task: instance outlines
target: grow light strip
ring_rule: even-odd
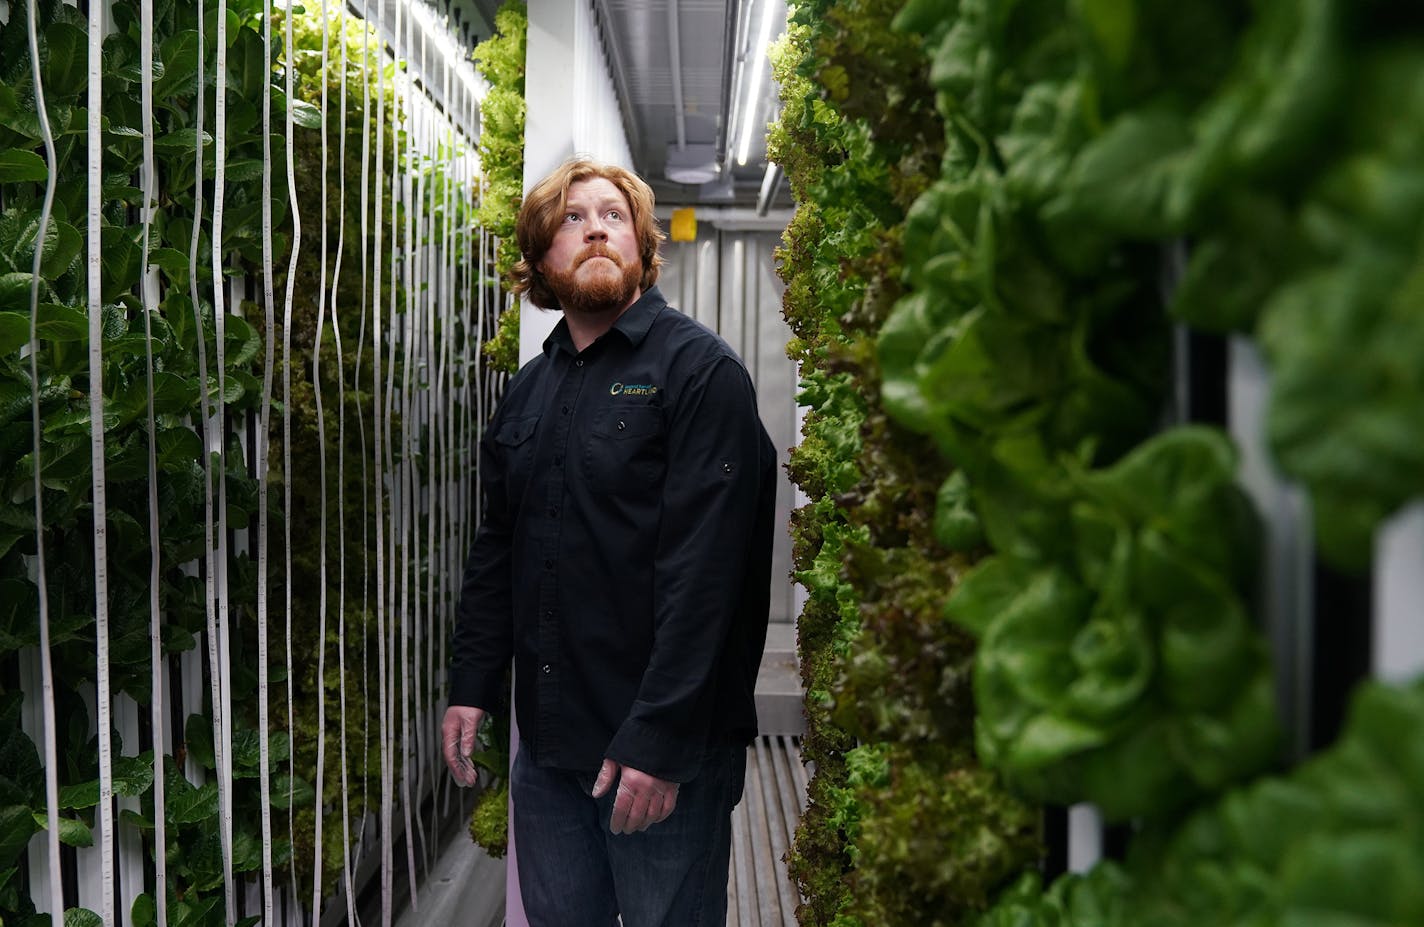
[[[87,271],[89,394],[96,631],[96,719],[98,739],[99,824],[101,903],[99,912],[105,924],[115,923],[114,874],[114,842],[115,832],[112,765],[112,731],[110,695],[108,577],[107,572],[107,516],[103,376],[102,215],[103,149],[101,117],[102,105],[102,42],[105,32],[105,4],[89,4],[87,158]],[[36,240],[36,250],[43,252],[43,239]],[[49,822],[53,831],[58,829],[57,817]],[[62,919],[62,909],[53,914]]]
[[[345,452],[346,398],[344,356],[338,309],[338,295],[345,249],[346,154],[348,87],[348,35],[346,5],[338,4],[338,31],[340,50],[340,87],[338,112],[340,120],[339,155],[338,235],[331,300],[331,315],[337,364],[338,390],[338,471],[337,494],[338,530],[338,668],[340,727],[339,753],[342,837],[342,871],[348,926],[355,927],[355,903],[351,853],[347,734],[348,723],[345,607],[346,583]]]
[[[58,771],[58,740],[54,693],[53,663],[50,640],[46,557],[44,539],[43,466],[38,359],[40,345],[38,338],[39,290],[43,254],[55,193],[57,156],[47,108],[40,66],[40,52],[37,34],[38,5],[35,0],[28,0],[27,28],[35,102],[42,133],[48,168],[39,226],[36,234],[30,290],[29,361],[30,372],[33,456],[33,474],[40,661],[42,686],[41,705],[43,714],[49,898],[49,908],[55,918],[63,918],[64,905],[59,836]]]
[[[301,243],[301,220],[296,188],[294,144],[294,94],[293,75],[297,67],[292,25],[293,12],[289,6],[284,15],[285,60],[284,65],[286,104],[284,123],[288,202],[292,217],[293,234],[286,279],[282,327],[283,387],[283,480],[284,584],[286,628],[285,655],[287,714],[290,742],[288,762],[288,791],[287,802],[288,832],[295,843],[295,818],[294,814],[297,746],[294,708],[292,635],[293,627],[292,586],[293,579],[291,531],[292,516],[291,474],[291,336],[295,278]],[[291,899],[297,899],[296,856],[294,852],[289,855],[288,866]]]
[[[328,565],[327,546],[328,505],[326,436],[320,365],[326,306],[328,227],[327,220],[328,158],[327,83],[329,56],[329,32],[326,0],[321,0],[319,14],[321,21],[320,82],[320,240],[317,254],[320,267],[311,378],[315,406],[318,447],[319,516],[317,525],[319,556],[318,589],[317,669],[314,687],[317,715],[314,803],[311,915],[313,927],[320,925],[322,875],[323,871],[323,834],[325,771],[325,675]]]
[[[216,71],[214,129],[215,165],[211,228],[212,288],[217,387],[214,429],[217,470],[217,635],[216,658],[210,670],[217,684],[213,706],[214,747],[220,814],[219,833],[223,864],[224,894],[228,923],[235,923],[237,918],[232,852],[233,830],[231,737],[232,731],[230,639],[229,619],[226,466],[225,331],[226,299],[222,249],[226,162],[227,0],[218,0],[216,12]]]
[[[264,325],[264,365],[257,452],[258,500],[258,575],[256,591],[260,808],[263,908],[262,925],[274,924],[275,885],[272,848],[269,692],[269,518],[268,514],[271,399],[274,365],[275,317],[272,196],[271,130],[271,96],[269,79],[262,100],[262,261]],[[269,66],[272,59],[271,22],[272,0],[263,0],[263,59]]]
[[[141,107],[143,157],[142,262],[141,288],[145,336],[145,369],[148,392],[146,410],[147,414],[150,566],[151,725],[153,733],[153,806],[155,878],[155,921],[158,927],[167,927],[166,809],[164,773],[166,715],[164,695],[164,660],[162,648],[160,596],[160,542],[157,464],[152,316],[158,311],[153,298],[157,280],[150,282],[149,239],[153,213],[156,205],[153,118],[153,8],[151,3],[140,3]]]

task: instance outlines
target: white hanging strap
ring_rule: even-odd
[[[356,354],[353,389],[359,395],[368,321],[371,252],[370,247],[370,131],[362,131],[360,212],[361,244],[361,321]],[[361,511],[362,538],[361,553],[361,613],[363,617],[369,615],[369,524],[370,499],[367,449],[363,407],[358,402],[356,409],[361,455],[362,506]],[[362,58],[360,71],[362,87],[362,127],[369,127],[371,123],[370,101],[372,32],[369,15],[369,0],[363,0],[362,17]],[[362,724],[361,801],[362,820],[357,840],[357,859],[363,855],[369,813],[368,776],[364,772],[369,769],[369,724]],[[369,711],[369,685],[368,634],[363,630],[361,637],[361,690],[363,711]],[[380,134],[379,119],[375,131]]]
[[[384,408],[384,364],[382,287],[384,253],[382,249],[384,222],[383,193],[386,85],[380,78],[383,68],[377,68],[377,98],[375,186],[374,285],[372,289],[373,325],[373,392],[376,534],[376,595],[378,714],[381,789],[380,793],[379,838],[382,927],[391,927],[392,907],[391,790],[389,786],[390,732],[386,625],[388,618],[385,544],[386,530],[386,449],[389,444],[389,427]],[[381,3],[379,13],[381,34],[385,31],[386,4]],[[393,170],[391,215],[393,223],[396,209],[394,178],[398,171]]]
[[[415,297],[418,287],[419,265],[414,237],[416,216],[420,210],[418,161],[415,147],[416,127],[415,91],[407,69],[400,84],[406,104],[407,127],[404,165],[406,174],[402,192],[409,207],[405,210],[403,271],[406,281],[405,316],[401,327],[403,365],[401,381],[401,409],[402,413],[399,511],[401,566],[401,602],[399,611],[401,722],[401,804],[405,833],[413,834],[410,792],[411,755],[410,732],[411,699],[410,622],[410,594],[413,565],[410,560],[410,541],[414,508],[411,428],[403,426],[411,420],[411,377],[413,366],[413,343],[415,339]],[[412,896],[412,908],[417,910],[416,879],[413,841],[406,840],[407,877]],[[414,47],[414,14],[406,15],[405,49]]]
[[[346,170],[348,36],[345,3],[338,5],[337,30],[340,50],[339,137],[338,163],[343,167],[339,174],[337,240],[330,308],[337,365],[338,391],[337,492],[338,542],[338,643],[337,648],[338,666],[340,727],[340,751],[339,756],[342,839],[342,874],[348,926],[355,926],[355,900],[351,853],[347,728],[348,724],[346,633],[346,583],[345,450],[346,398],[344,356],[338,302],[345,244]]]
[[[285,115],[286,158],[288,201],[292,216],[293,234],[286,281],[282,325],[283,377],[283,486],[284,576],[286,635],[285,665],[288,727],[292,740],[289,751],[287,810],[289,835],[295,836],[294,816],[297,745],[295,741],[292,638],[293,626],[292,587],[293,582],[291,524],[293,511],[291,490],[292,474],[291,451],[291,336],[296,270],[301,245],[301,220],[296,188],[295,169],[293,103],[295,99],[293,76],[296,69],[291,9],[284,16],[286,60],[283,64],[287,105]],[[289,858],[290,895],[294,899],[298,896],[294,852]]]
[[[214,560],[213,466],[211,461],[213,448],[205,329],[199,288],[198,259],[202,215],[204,210],[202,141],[205,112],[205,26],[202,0],[197,0],[198,24],[194,169],[195,173],[193,222],[189,247],[189,293],[194,316],[199,367],[200,427],[203,448],[204,496],[204,570],[206,637],[210,669],[209,677],[211,697],[215,714],[222,702],[217,669],[219,664],[216,604],[216,568]]]
[[[318,446],[319,513],[317,526],[319,554],[317,636],[317,669],[315,687],[317,718],[314,806],[311,915],[312,927],[320,927],[321,889],[323,870],[323,824],[325,801],[325,674],[328,564],[327,555],[328,492],[326,439],[320,364],[326,305],[328,230],[327,225],[327,85],[329,33],[326,1],[321,0],[320,10],[322,41],[320,57],[320,195],[319,286],[316,307],[316,329],[312,352],[312,382],[316,415]]]
[[[150,280],[149,241],[153,212],[156,206],[153,118],[153,9],[151,3],[142,3],[140,20],[141,82],[141,111],[143,142],[142,275],[140,284],[143,301],[147,390],[146,419],[148,443],[149,535],[151,556],[150,591],[151,724],[154,738],[153,798],[155,885],[154,896],[157,927],[167,927],[166,811],[164,762],[166,751],[163,732],[167,729],[164,666],[161,631],[160,591],[161,549],[159,532],[156,422],[154,408],[154,367],[151,317],[158,311],[154,301],[156,281]]]
[[[87,157],[88,179],[87,202],[87,287],[89,342],[89,397],[92,481],[92,507],[94,554],[97,733],[100,789],[98,810],[101,865],[101,917],[105,925],[115,924],[114,850],[115,830],[112,765],[112,731],[110,695],[108,581],[107,564],[107,520],[103,375],[103,348],[102,255],[101,246],[103,165],[102,112],[102,41],[105,34],[105,4],[91,3],[89,11]],[[58,830],[58,817],[51,819],[50,829]],[[36,250],[43,250],[43,239],[36,239]]]
[[[43,464],[38,359],[40,348],[37,329],[42,258],[55,194],[57,157],[46,104],[40,65],[40,51],[37,33],[38,3],[29,0],[27,12],[28,37],[35,101],[43,136],[48,170],[39,226],[35,238],[30,300],[29,363],[30,368],[37,584],[41,666],[47,837],[46,841],[49,876],[49,908],[55,918],[63,918],[64,906],[59,835],[58,770],[59,761],[52,653],[50,641],[42,475]]]
[[[272,848],[271,759],[269,701],[269,519],[271,400],[274,363],[275,315],[273,277],[274,272],[271,149],[271,92],[265,92],[262,103],[262,260],[264,331],[263,387],[257,437],[258,521],[257,633],[259,757],[260,802],[261,806],[263,925],[274,925],[275,893]],[[264,62],[272,62],[271,19],[271,1],[264,0],[263,23]]]
[[[211,669],[216,684],[214,706],[214,753],[218,779],[220,845],[223,858],[224,894],[228,924],[237,922],[235,879],[233,871],[232,734],[230,631],[229,621],[226,466],[225,349],[226,298],[222,248],[226,166],[227,0],[217,0],[216,21],[216,70],[214,129],[215,165],[211,228],[211,261],[217,395],[214,424],[217,504],[216,567],[217,658]]]

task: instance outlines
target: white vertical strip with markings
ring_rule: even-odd
[[[87,156],[88,160],[87,219],[88,355],[94,554],[96,677],[96,717],[99,767],[98,840],[101,850],[101,917],[105,925],[115,924],[114,871],[115,826],[113,800],[112,755],[112,732],[110,696],[107,524],[103,374],[103,345],[102,254],[101,250],[103,158],[102,127],[102,42],[105,32],[105,3],[93,0],[89,7]],[[36,240],[36,249],[43,251],[43,240]],[[58,828],[57,819],[50,822],[51,827]]]

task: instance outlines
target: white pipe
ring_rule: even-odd
[[[680,37],[679,26],[679,0],[668,0],[669,49],[674,110],[678,150],[683,151],[686,146],[686,127],[685,110],[681,74]]]

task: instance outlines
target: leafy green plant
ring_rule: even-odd
[[[980,638],[976,661],[977,747],[981,758],[1029,796],[1060,804],[1094,801],[1110,820],[1167,814],[1198,796],[1214,793],[1272,764],[1277,741],[1273,690],[1264,641],[1251,625],[1248,606],[1258,540],[1252,508],[1233,481],[1235,457],[1226,439],[1213,430],[1180,428],[1151,439],[1109,469],[1075,474],[1057,497],[1037,500],[1043,522],[1061,525],[1054,537],[1008,537],[1011,519],[989,533],[1002,553],[983,561],[957,585],[945,606],[947,615]]]
[[[183,566],[205,555],[205,480],[224,493],[229,530],[254,528],[259,495],[237,432],[262,399],[261,366],[275,346],[262,344],[259,305],[243,303],[224,315],[224,388],[218,396],[211,262],[217,3],[197,9],[162,1],[155,7],[154,125],[158,197],[148,246],[158,300],[148,319],[136,289],[143,273],[138,174],[142,162],[138,6],[123,1],[111,8],[116,31],[104,40],[103,336],[109,557],[111,685],[145,705],[151,697],[148,511],[145,324],[152,328],[163,653],[193,649],[206,624],[206,586]],[[95,677],[88,390],[88,326],[83,257],[87,24],[70,6],[42,1],[39,26],[48,115],[58,141],[54,217],[43,239],[38,326],[45,525],[52,653],[66,670],[56,695],[60,729],[61,841],[76,845],[91,839],[98,773],[97,745],[78,689]],[[376,100],[385,93],[387,163],[369,181],[389,185],[401,130],[391,68],[369,27],[332,13],[330,61],[322,70],[320,17],[295,8],[295,166],[306,235],[291,318],[292,470],[273,469],[274,499],[288,481],[296,510],[315,511],[321,478],[347,501],[346,534],[361,537],[357,500],[372,494],[375,475],[351,464],[340,474],[332,440],[322,470],[311,369],[319,356],[325,397],[345,389],[345,453],[354,462],[371,448],[372,350],[360,322],[374,292],[386,305],[388,283],[363,290],[359,271],[373,244],[360,235],[360,184],[348,183],[343,227],[331,195],[327,252],[312,242],[321,219],[320,95],[328,88],[329,176],[360,177],[359,144],[349,142],[342,162],[336,135],[355,140],[372,133]],[[0,657],[38,644],[38,593],[24,558],[36,551],[28,357],[31,273],[45,173],[26,36],[28,5],[18,3],[0,29],[0,549]],[[348,735],[363,736],[375,716],[374,684],[364,679],[364,650],[376,633],[362,568],[341,589],[334,569],[326,579],[333,603],[345,593],[346,652],[318,679],[316,654],[337,649],[335,619],[324,642],[309,622],[294,624],[296,716],[274,700],[271,803],[281,812],[294,808],[295,828],[274,814],[274,864],[294,867],[310,893],[317,700],[346,688]],[[128,756],[115,744],[115,790],[141,799],[142,811],[122,816],[168,864],[169,922],[216,924],[225,921],[211,717],[189,717],[177,758],[165,758],[167,847],[153,847],[152,755]],[[264,95],[279,126],[286,116],[278,40],[267,60],[260,2],[228,2],[223,276],[260,278]],[[234,716],[233,868],[241,879],[261,868],[255,632],[256,563],[234,551],[227,564]],[[0,731],[16,769],[0,773],[0,807],[0,881],[0,919],[43,922],[18,887],[16,855],[45,820],[35,747],[13,722],[20,693],[0,691]],[[443,151],[402,166],[440,205],[431,236],[473,220],[472,195],[452,190],[453,213],[442,208],[453,179]],[[347,345],[340,364],[331,326],[314,353],[322,267],[331,268],[339,228],[346,238],[344,272],[326,274]],[[291,527],[293,566],[305,576],[318,575],[321,533],[314,521],[298,519]],[[380,743],[350,758],[354,814],[379,786]],[[226,453],[205,472],[200,397],[218,407]],[[283,268],[291,230],[284,191],[273,194],[273,259]],[[335,883],[342,855],[340,828],[327,828],[322,885]],[[297,614],[316,614],[320,584],[302,582],[290,590]],[[131,913],[138,924],[154,922],[156,899],[140,894]],[[419,564],[407,578],[419,601],[430,564]],[[270,167],[278,189],[287,169],[278,143]],[[205,771],[196,785],[180,771],[183,756]],[[338,756],[340,726],[328,724],[328,756]],[[422,433],[413,443],[424,462],[434,437]],[[284,557],[276,511],[272,564]],[[325,526],[334,552],[341,526],[334,516]],[[204,151],[201,186],[193,164],[195,143]],[[394,698],[434,700],[430,692],[398,691]],[[195,129],[200,101],[210,120],[202,133]],[[348,558],[374,557],[348,539]],[[337,103],[343,75],[349,90],[344,114]],[[286,673],[279,657],[269,679],[282,684]],[[286,592],[277,578],[267,583],[275,602]],[[210,363],[205,383],[199,365],[200,347]],[[370,94],[370,110],[362,109],[362,80]],[[70,911],[66,922],[94,915]],[[207,52],[199,75],[199,42]]]
[[[1400,686],[1369,683],[1356,694],[1345,730],[1336,744],[1287,775],[1268,778],[1230,793],[1190,817],[1176,831],[1148,831],[1124,863],[1102,862],[1086,874],[1062,877],[1044,892],[1036,875],[1026,876],[977,923],[982,927],[1021,927],[1038,924],[1059,927],[1220,924],[1229,926],[1319,923],[1374,925],[1417,923],[1424,914],[1424,893],[1416,876],[1424,862],[1419,835],[1424,827],[1424,756],[1417,748],[1417,731],[1424,722],[1424,683]]]
[[[486,185],[480,200],[479,224],[499,239],[494,268],[498,277],[505,280],[520,257],[515,234],[515,222],[523,193],[523,161],[525,116],[524,81],[528,20],[521,0],[506,0],[496,14],[495,33],[475,49],[474,57],[489,87],[481,108],[480,158]],[[498,331],[483,348],[496,368],[512,373],[518,368],[519,335],[518,312],[507,309],[500,314]]]
[[[940,543],[931,518],[936,493],[951,469],[929,442],[886,415],[874,337],[902,293],[907,211],[933,181],[944,147],[943,128],[927,83],[928,65],[919,36],[884,30],[899,3],[854,1],[798,4],[773,60],[785,107],[769,138],[770,154],[786,171],[798,205],[779,252],[786,289],[783,310],[796,336],[787,350],[802,365],[802,403],[810,407],[788,470],[812,501],[792,516],[796,575],[809,593],[798,627],[808,726],[801,752],[816,768],[809,786],[810,802],[788,863],[802,891],[801,923],[840,925],[896,923],[918,910],[916,922],[957,923],[966,905],[982,907],[996,882],[1009,877],[1037,854],[1036,812],[1008,796],[972,756],[972,706],[968,685],[972,640],[939,616],[944,590],[969,562]],[[916,841],[904,835],[905,815],[939,809],[938,784],[973,782],[980,797],[957,806],[965,815],[934,834],[971,834],[1010,808],[1027,823],[1016,838],[984,846],[975,863],[947,873],[921,856],[934,840]]]

